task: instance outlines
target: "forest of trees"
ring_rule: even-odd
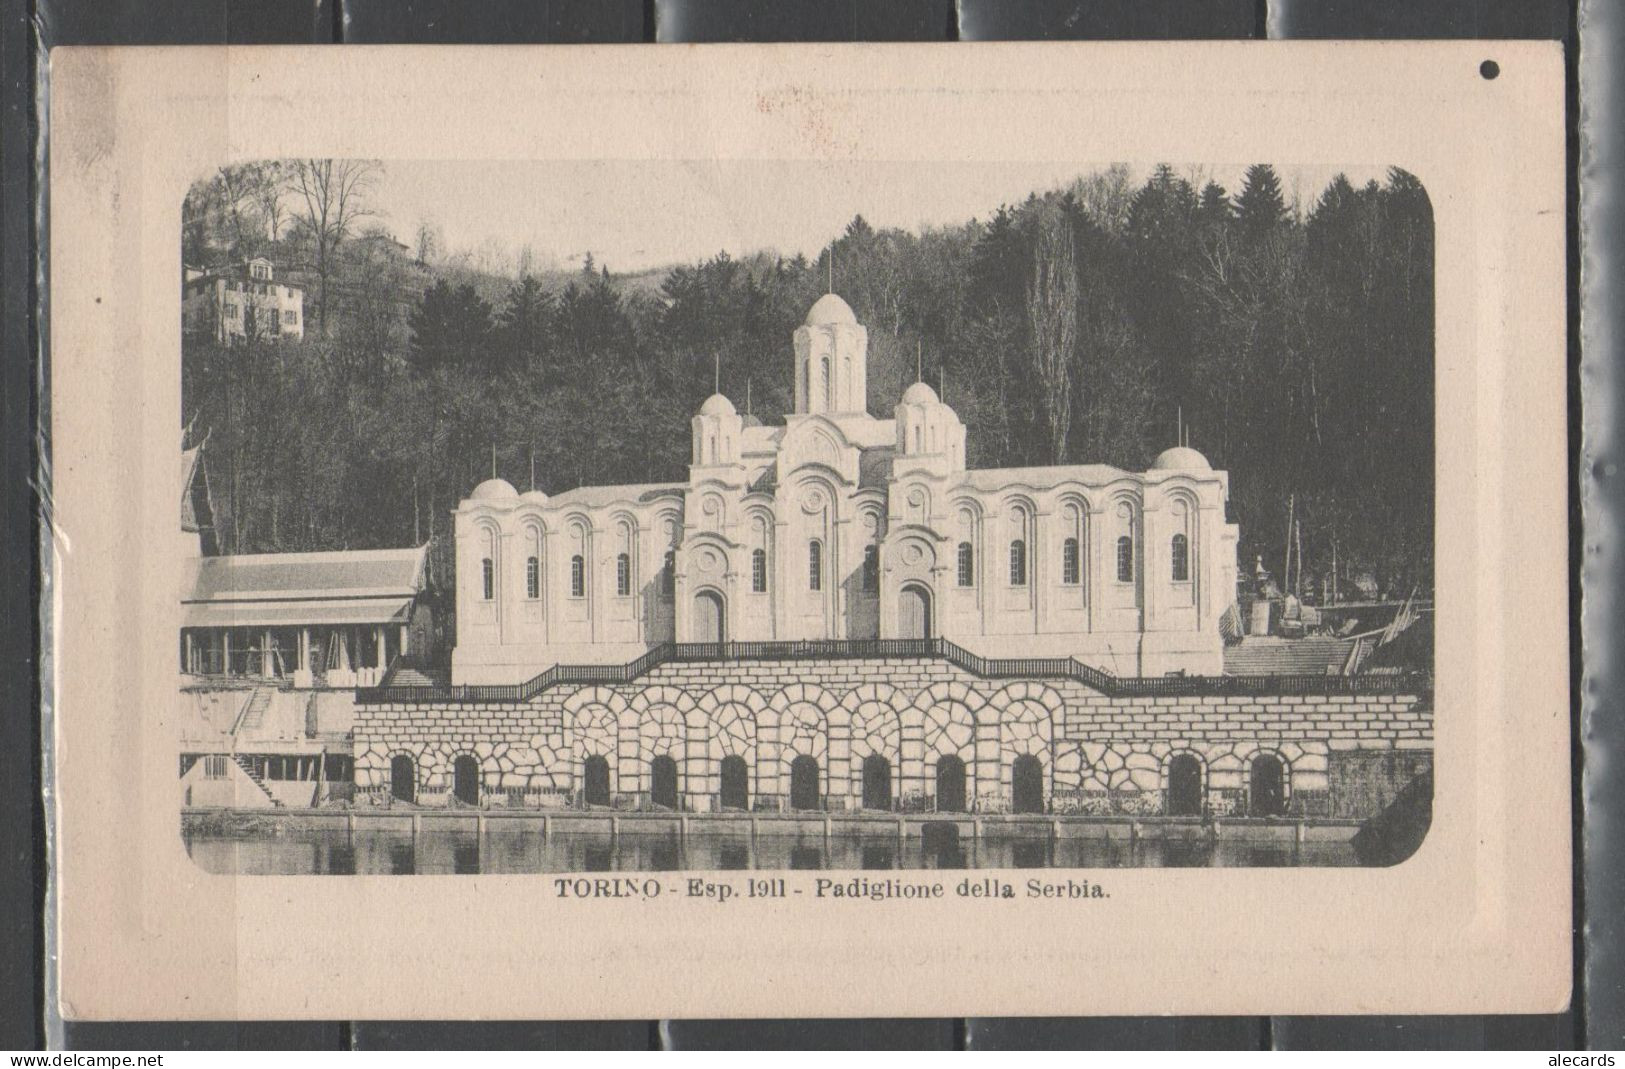
[[[972,467],[1098,462],[1141,470],[1186,427],[1190,443],[1229,475],[1245,575],[1258,555],[1279,576],[1288,542],[1301,546],[1302,590],[1320,590],[1336,561],[1344,598],[1375,586],[1392,597],[1432,588],[1434,456],[1433,231],[1429,198],[1414,176],[1399,170],[1357,188],[1339,175],[1309,205],[1290,203],[1272,166],[1254,165],[1234,192],[1159,165],[1141,182],[1117,165],[957,226],[923,230],[875,229],[858,214],[814,260],[746,250],[668,269],[658,287],[631,284],[588,259],[579,271],[535,275],[523,254],[496,272],[443,252],[427,223],[403,246],[368,224],[375,162],[302,160],[229,168],[194,186],[186,205],[182,252],[188,264],[219,266],[261,253],[307,292],[304,342],[217,345],[206,335],[185,338],[182,399],[193,442],[208,434],[207,463],[226,551],[259,552],[432,543],[437,582],[450,580],[449,511],[495,466],[516,486],[555,492],[582,484],[683,480],[687,470],[690,416],[712,388],[713,360],[720,357],[722,391],[769,423],[791,408],[791,334],[833,273],[835,287],[870,330],[870,409],[887,417],[923,353],[925,376],[965,420]]]

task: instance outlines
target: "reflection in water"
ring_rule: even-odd
[[[392,843],[389,848],[389,875],[411,875],[415,873],[415,849],[413,843]]]
[[[1048,867],[1048,840],[1027,839],[1014,841],[1012,845],[1011,867],[1022,868],[1039,868]]]
[[[948,822],[926,834],[897,839],[895,826],[842,828],[828,838],[813,830],[752,836],[744,827],[709,829],[680,838],[673,826],[623,831],[618,834],[563,831],[544,837],[535,823],[516,821],[490,821],[483,837],[470,828],[423,828],[414,839],[410,832],[359,829],[352,835],[343,828],[288,828],[275,837],[247,838],[200,832],[184,835],[188,852],[205,871],[251,875],[284,874],[378,875],[708,870],[831,870],[1060,868],[1351,866],[1359,863],[1348,842],[1317,842],[1212,840],[1206,836],[1170,840],[1067,836],[1054,841],[1046,836],[963,836]]]

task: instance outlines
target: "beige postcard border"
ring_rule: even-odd
[[[58,49],[51,54],[50,184],[56,845],[61,1011],[67,1018],[264,1018],[1011,1015],[1558,1011],[1570,997],[1570,934],[1563,112],[1561,51],[1556,44],[1456,42],[437,48]],[[472,159],[801,159],[917,161],[924,182],[934,161],[1030,159],[1398,164],[1419,175],[1433,199],[1437,230],[1438,621],[1435,825],[1420,853],[1396,869],[1093,870],[1112,897],[1097,901],[729,904],[558,900],[548,877],[219,877],[192,867],[177,837],[173,702],[178,563],[162,553],[174,541],[179,352],[179,207],[189,181],[227,160],[285,156]],[[1477,68],[1493,56],[1502,74],[1489,82]]]

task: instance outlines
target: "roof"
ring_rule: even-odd
[[[938,395],[928,384],[922,381],[918,381],[908,387],[901,397],[902,404],[938,404]]]
[[[675,494],[680,495],[689,488],[687,483],[657,483],[579,487],[554,495],[550,500],[551,506],[577,505],[587,507],[593,507],[621,503],[643,503]]]
[[[850,306],[840,297],[833,293],[827,293],[814,303],[807,314],[804,324],[811,326],[842,324],[856,324],[857,320]]]
[[[219,628],[236,627],[332,626],[354,624],[404,624],[409,622],[413,600],[409,597],[370,598],[299,599],[285,602],[252,601],[219,601],[188,602],[183,605],[182,626]]]
[[[1204,455],[1189,447],[1177,446],[1168,449],[1159,454],[1152,465],[1152,470],[1211,471],[1211,465]]]
[[[963,473],[962,485],[989,492],[1023,487],[1043,489],[1070,482],[1080,482],[1090,485],[1102,485],[1130,476],[1127,472],[1108,464],[1074,465],[969,469]]]
[[[715,393],[704,402],[699,410],[701,415],[712,416],[731,416],[736,414],[736,409],[726,396],[720,393]]]
[[[476,486],[471,495],[471,500],[504,500],[514,498],[518,496],[516,489],[504,479],[493,477],[482,482]]]
[[[197,603],[313,602],[318,604],[341,599],[410,599],[422,591],[427,545],[413,548],[207,557],[188,561],[191,569],[182,602]]]

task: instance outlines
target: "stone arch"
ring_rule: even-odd
[[[398,748],[387,754],[386,769],[386,783],[390,796],[395,800],[411,804],[416,804],[421,784],[421,772],[416,753],[408,749]]]
[[[636,715],[640,723],[648,710],[658,705],[673,706],[679,713],[685,715],[699,705],[692,696],[682,689],[666,685],[657,685],[644,688],[634,695],[627,704],[627,708]]]
[[[997,796],[1013,805],[1014,775],[1016,759],[1030,758],[1038,761],[1043,771],[1043,805],[1047,810],[1053,785],[1054,756],[1053,742],[1064,703],[1056,692],[1041,683],[1023,681],[1007,685],[991,697],[979,720],[979,740],[984,763],[977,768],[986,780],[979,780],[979,791],[992,786],[993,774],[985,765],[985,758],[990,752],[997,755]]]
[[[1051,688],[1035,682],[1018,682],[1006,686],[992,696],[986,705],[997,723],[1000,752],[1006,758],[1019,754],[1040,754],[1048,751],[1055,733],[1055,724],[1065,704]]]
[[[1256,808],[1258,800],[1254,797],[1255,785],[1254,770],[1257,762],[1262,758],[1272,759],[1277,763],[1279,771],[1279,812],[1264,815],[1279,815],[1286,811],[1291,799],[1293,772],[1292,763],[1282,751],[1273,747],[1261,746],[1248,753],[1242,762],[1241,781],[1247,792],[1248,809],[1249,815]]]
[[[612,797],[618,791],[621,719],[629,711],[626,700],[618,693],[606,687],[588,687],[577,691],[564,702],[563,713],[570,755],[571,782],[577,793],[583,789],[583,765],[588,756],[604,757],[609,767],[609,791]]]
[[[1202,815],[1207,806],[1209,772],[1208,763],[1204,755],[1198,751],[1187,747],[1172,747],[1161,764],[1159,779],[1164,801],[1164,812],[1170,815]],[[1187,778],[1190,765],[1186,762],[1194,762],[1195,782],[1192,786]]]

